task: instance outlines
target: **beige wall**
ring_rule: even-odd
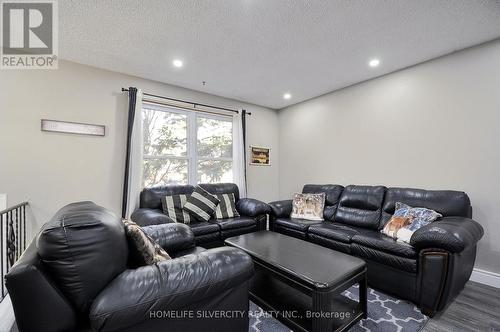
[[[9,206],[24,200],[29,200],[38,225],[44,223],[58,208],[72,201],[92,200],[117,212],[121,212],[122,183],[123,179],[126,130],[126,120],[128,96],[120,91],[121,87],[135,86],[141,88],[146,92],[164,95],[232,108],[243,108],[253,113],[248,119],[248,144],[272,147],[273,166],[269,167],[248,166],[249,196],[268,201],[278,198],[278,140],[277,125],[278,117],[276,111],[223,98],[73,63],[61,61],[59,70],[0,71],[0,193],[7,193]],[[39,121],[43,118],[101,124],[106,125],[106,138],[41,132]]]
[[[474,217],[485,229],[485,235],[479,245],[476,267],[500,273],[500,221],[498,217],[500,205],[500,40],[492,43],[457,53],[370,81],[328,94],[282,110],[279,114],[280,138],[280,195],[283,199],[300,190],[304,183],[381,184],[388,186],[404,186],[431,189],[453,189],[466,191],[470,196],[474,210]]]

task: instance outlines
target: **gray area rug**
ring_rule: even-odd
[[[359,322],[349,330],[354,332],[363,331],[399,332],[400,331],[420,331],[426,324],[428,317],[422,314],[418,308],[413,303],[395,298],[370,288],[368,290],[368,318]],[[250,305],[250,332],[288,332],[291,330],[274,318],[265,314],[263,310],[251,302]],[[357,286],[353,286],[344,292],[343,295],[352,299],[357,300],[358,296]]]

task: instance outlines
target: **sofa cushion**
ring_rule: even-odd
[[[352,242],[363,246],[368,247],[392,254],[398,256],[404,257],[413,258],[417,256],[417,251],[410,245],[398,241],[381,233],[381,232],[373,230],[374,231],[366,230],[361,233],[354,235],[351,240]]]
[[[390,235],[392,237],[397,238],[398,241],[403,242],[409,243],[412,236],[415,231],[424,226],[429,224],[437,219],[443,216],[433,210],[421,207],[411,207],[401,202],[397,202],[395,206],[396,206],[396,210],[394,216],[390,220],[384,227],[384,230],[391,227],[391,224],[397,215],[408,219],[409,223],[394,233],[394,236]]]
[[[210,193],[215,195],[220,194],[228,194],[233,193],[235,198],[235,202],[238,202],[240,198],[239,193],[239,189],[237,185],[233,183],[217,183],[213,184],[199,184],[199,186]]]
[[[326,195],[325,197],[324,220],[333,220],[334,215],[336,211],[338,203],[344,187],[340,185],[328,184],[323,185],[313,184],[306,184],[303,188],[302,193],[313,193],[311,194],[323,193]]]
[[[202,188],[197,186],[193,192],[189,197],[186,202],[183,208],[186,211],[199,221],[206,221],[210,220],[215,211],[216,207],[219,203],[219,199]]]
[[[138,225],[132,221],[124,220],[125,229],[129,246],[130,255],[138,266],[154,264],[163,261],[171,259],[168,253],[152,238]]]
[[[187,200],[190,195],[181,194],[177,195],[170,195],[162,197],[161,201],[162,205],[163,213],[169,217],[172,221],[187,224],[191,223],[191,215],[185,210],[183,208],[187,201]]]
[[[167,186],[162,186],[147,188],[141,191],[140,196],[140,208],[162,209],[162,204],[161,199],[166,196],[177,195],[182,194],[186,195],[190,195],[193,191],[194,187],[190,185],[165,185]]]
[[[217,194],[213,195],[219,199],[219,203],[216,207],[214,215],[216,219],[222,219],[238,217],[239,214],[236,208],[235,198],[233,192],[228,194]]]
[[[392,238],[397,239],[398,237],[398,232],[403,228],[410,225],[412,221],[411,217],[400,216],[394,215],[385,225],[381,232],[386,235]]]
[[[471,217],[471,209],[469,197],[466,193],[458,191],[442,190],[427,190],[407,188],[388,188],[384,200],[382,212],[382,226],[391,218],[395,211],[395,206],[396,202],[401,202],[411,206],[429,208],[443,215],[444,217],[451,216]]]
[[[124,225],[120,218],[109,211],[91,202],[80,202],[67,205],[57,212],[50,222],[45,224],[39,234],[36,242],[38,251],[42,261],[54,278],[57,285],[79,312],[85,313],[98,293],[113,279],[119,274],[125,270],[129,253],[125,234]]]
[[[226,230],[247,227],[254,226],[258,223],[257,222],[254,218],[245,217],[241,216],[239,217],[223,219],[212,220],[209,222],[219,225],[220,229],[222,230]]]
[[[417,272],[417,259],[415,258],[402,257],[388,253],[375,249],[362,245],[355,243],[351,243],[351,253],[356,256],[375,262],[386,265],[395,269],[415,273]],[[392,282],[397,282],[397,280],[393,280]]]
[[[222,235],[220,231],[217,232],[196,236],[195,241],[196,246],[200,246],[208,248],[219,247],[223,245],[222,240]]]
[[[332,249],[336,251],[343,252],[349,254],[351,254],[351,244],[327,238],[323,236],[311,233],[307,233],[307,241]]]
[[[298,219],[303,219],[319,221],[323,221],[324,219],[323,215],[325,202],[325,193],[315,194],[307,194],[295,193],[293,197],[291,218]]]
[[[276,225],[297,230],[304,232],[309,228],[309,226],[317,224],[322,223],[322,221],[315,221],[303,219],[279,218],[277,218],[274,222]]]
[[[349,185],[343,190],[336,212],[334,221],[345,224],[372,229],[379,229],[380,218],[385,191],[385,187],[381,186],[365,186]]]
[[[333,222],[323,222],[323,223],[310,226],[308,229],[308,233],[323,237],[329,239],[346,243],[350,243],[353,236],[360,233],[357,230],[349,226]]]
[[[195,236],[196,237],[203,235],[214,233],[218,233],[220,229],[218,225],[210,222],[194,222],[189,225],[191,229]]]

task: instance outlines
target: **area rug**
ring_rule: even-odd
[[[364,331],[380,332],[419,331],[426,325],[428,317],[422,314],[418,308],[413,303],[395,298],[370,288],[368,290],[368,318],[359,322],[349,330],[353,332]],[[254,332],[289,332],[291,330],[274,318],[266,315],[264,311],[252,302],[250,304],[250,326],[249,331]],[[358,300],[358,293],[357,286],[353,286],[344,292],[343,295],[354,300]]]

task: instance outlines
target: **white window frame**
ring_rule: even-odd
[[[234,175],[234,156],[230,158],[226,157],[213,158],[199,157],[197,144],[198,138],[197,134],[198,132],[197,121],[198,117],[214,119],[229,122],[231,123],[232,144],[234,144],[234,131],[232,118],[231,116],[212,114],[194,111],[189,111],[174,107],[175,106],[160,105],[144,102],[141,112],[141,117],[143,109],[150,109],[156,111],[181,114],[186,116],[187,143],[187,151],[186,156],[165,155],[155,156],[144,155],[142,159],[170,159],[187,160],[188,170],[188,183],[186,184],[194,185],[198,184],[198,172],[197,167],[199,161],[211,160],[218,161],[228,161],[232,162]]]

